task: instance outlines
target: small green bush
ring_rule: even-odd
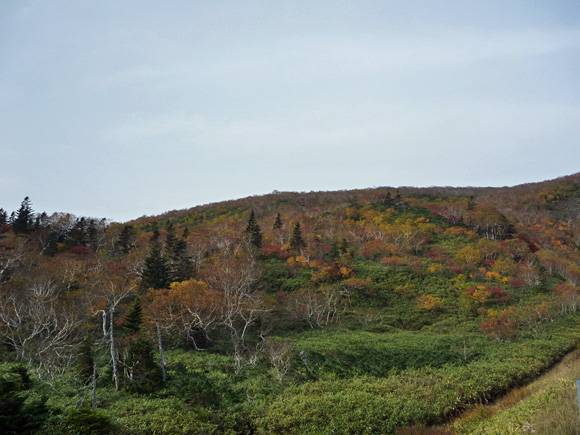
[[[108,415],[101,411],[95,411],[86,407],[82,407],[80,408],[74,408],[70,410],[65,420],[66,426],[70,433],[86,435],[95,435],[108,434],[112,433],[114,428]]]
[[[27,434],[35,433],[46,421],[49,410],[46,404],[46,398],[37,395],[32,389],[33,383],[26,368],[18,365],[9,365],[8,364],[0,366],[0,426],[2,433],[9,434]]]

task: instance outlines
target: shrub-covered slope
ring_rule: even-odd
[[[35,381],[26,387],[48,410],[36,430],[144,433],[396,433],[416,424],[437,424],[478,402],[490,400],[535,377],[578,344],[577,311],[580,292],[580,174],[549,181],[505,188],[383,188],[341,192],[275,193],[115,223],[61,213],[50,216],[35,212],[28,197],[11,216],[0,209],[0,354],[7,367],[2,377],[9,389],[13,363],[25,366]]]

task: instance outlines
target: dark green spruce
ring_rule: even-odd
[[[171,270],[169,262],[164,253],[159,238],[159,232],[156,228],[150,241],[150,248],[148,256],[144,260],[141,276],[142,281],[141,285],[143,289],[152,288],[157,289],[168,288],[171,282]]]
[[[21,205],[14,218],[12,226],[13,232],[19,234],[26,234],[30,233],[33,229],[34,215],[29,197],[25,197],[21,204]]]
[[[290,245],[293,250],[299,253],[306,247],[306,244],[303,238],[302,233],[301,226],[299,222],[297,222],[294,227],[292,235],[290,241]]]
[[[248,222],[245,232],[249,235],[249,240],[252,245],[259,249],[262,247],[263,239],[260,226],[256,219],[254,210],[252,210]]]

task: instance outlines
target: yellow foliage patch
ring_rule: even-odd
[[[444,301],[440,298],[432,295],[423,295],[418,298],[416,302],[419,309],[428,310],[433,310],[442,307]]]

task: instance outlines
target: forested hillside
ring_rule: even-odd
[[[14,213],[0,208],[0,425],[10,433],[303,434],[414,434],[433,424],[439,424],[478,403],[489,401],[535,378],[580,343],[580,173],[550,181],[503,188],[380,188],[350,191],[297,193],[280,192],[148,216],[124,223],[60,213],[36,213],[28,197]]]

